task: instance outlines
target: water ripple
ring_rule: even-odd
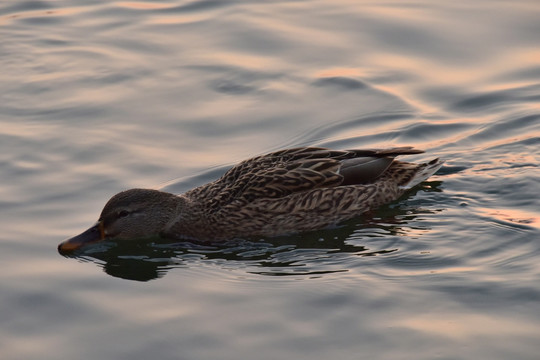
[[[2,229],[0,315],[3,358],[40,359],[54,353],[57,358],[124,358],[129,357],[249,359],[254,358],[357,358],[359,353],[369,358],[536,359],[538,355],[540,280],[539,205],[540,124],[539,7],[534,1],[492,2],[486,0],[444,2],[162,0],[158,1],[21,1],[0,1],[0,221]],[[394,203],[335,229],[273,239],[242,239],[226,244],[169,243],[163,239],[127,244],[108,242],[66,260],[55,252],[58,242],[93,222],[109,196],[125,188],[160,186],[176,194],[216,179],[233,164],[253,155],[300,145],[354,148],[412,145],[427,152],[405,158],[414,161],[442,157],[447,163],[433,178]],[[135,344],[127,353],[123,344]]]

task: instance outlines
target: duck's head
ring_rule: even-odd
[[[98,221],[92,227],[80,234],[64,241],[58,247],[59,252],[63,254],[71,252],[87,244],[101,241],[106,239],[121,240],[128,240],[159,236],[160,232],[176,213],[179,197],[169,193],[147,189],[131,189],[117,194],[110,199],[103,209]]]

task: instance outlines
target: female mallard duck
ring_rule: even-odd
[[[113,196],[104,207],[97,223],[85,232],[59,244],[59,252],[70,252],[88,243],[110,238],[119,240],[160,236],[168,238],[207,241],[218,241],[237,237],[274,236],[324,228],[352,218],[396,199],[409,189],[430,177],[442,166],[443,161],[436,159],[420,164],[395,161],[395,156],[424,153],[411,147],[363,150],[331,150],[323,148],[304,147],[279,151],[246,160],[235,166],[217,180],[179,195],[148,189],[131,189]]]

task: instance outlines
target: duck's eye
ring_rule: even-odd
[[[118,214],[118,218],[122,218],[125,217],[129,215],[129,211],[125,210],[121,210]]]

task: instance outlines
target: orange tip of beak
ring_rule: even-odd
[[[66,240],[59,244],[58,249],[59,253],[63,255],[71,253],[76,250],[79,249],[88,244],[98,242],[104,239],[105,237],[103,226],[100,221],[93,226],[82,233],[72,238]]]

